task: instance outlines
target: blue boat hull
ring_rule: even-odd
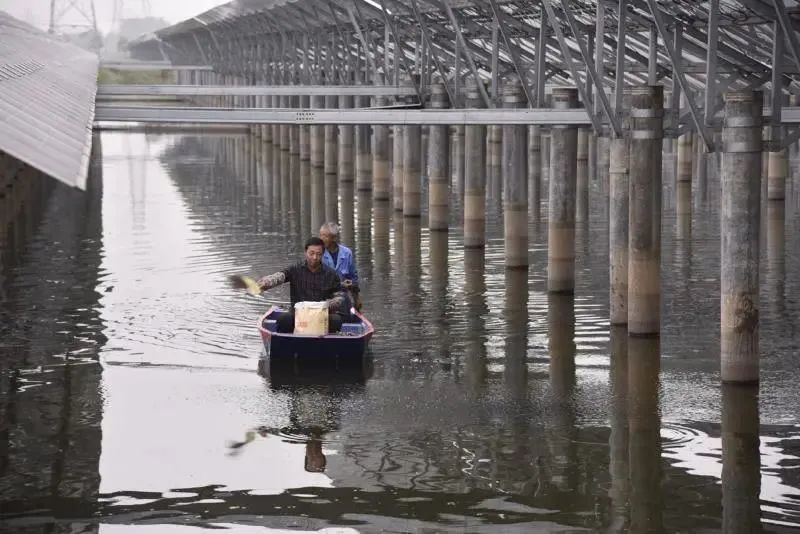
[[[360,314],[355,314],[358,322],[344,323],[341,333],[322,336],[310,336],[278,333],[276,330],[277,324],[275,319],[283,310],[273,306],[260,320],[259,327],[268,357],[273,360],[281,359],[326,360],[337,359],[342,360],[363,358],[366,352],[374,330],[372,324]]]

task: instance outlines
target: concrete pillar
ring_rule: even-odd
[[[548,273],[548,291],[570,293],[574,292],[575,276],[575,227],[577,148],[578,129],[572,126],[556,125],[551,128],[551,149],[549,179]],[[575,108],[578,104],[577,90],[570,88],[554,88],[552,95],[552,106],[557,109]]]
[[[271,197],[272,201],[271,205],[272,209],[270,215],[274,222],[278,220],[280,216],[281,182],[281,164],[282,160],[281,139],[281,125],[277,124],[271,124],[272,136],[272,158],[271,175],[272,193]],[[281,101],[279,96],[271,96],[272,108],[277,109],[281,107]]]
[[[609,188],[608,184],[610,164],[610,138],[608,130],[604,128],[600,135],[596,139],[596,179],[600,186],[600,190],[608,194]],[[607,201],[607,198],[603,197],[603,200]],[[603,206],[604,212],[607,206]],[[589,209],[591,212],[591,205]]]
[[[486,166],[485,161],[486,141],[486,127],[481,125],[467,125],[465,129],[465,175],[464,198],[464,247],[469,248],[481,248],[485,246],[485,228]],[[481,108],[483,104],[476,84],[473,80],[467,87],[466,99],[468,108]]]
[[[528,269],[528,153],[528,127],[524,125],[502,126],[502,174],[504,178],[504,219],[505,265],[507,269],[521,268]],[[527,104],[520,80],[513,78],[504,86],[502,95],[504,108],[522,108]]]
[[[722,532],[734,534],[756,533],[762,531],[761,522],[760,493],[761,471],[759,415],[758,404],[758,387],[754,385],[723,384],[722,389],[721,441],[722,447]]]
[[[403,162],[404,158],[403,154],[404,140],[404,127],[400,126],[393,126],[393,153],[392,178],[394,191],[393,192],[393,203],[395,211],[403,211],[403,187],[404,177]]]
[[[661,294],[660,279],[661,233],[661,210],[663,114],[663,86],[639,86],[631,89],[629,180],[629,241],[628,328],[631,335],[656,335],[660,333],[660,316]]]
[[[449,134],[449,125],[431,125],[429,130],[428,143],[428,161],[427,174],[429,182],[429,230],[434,231],[447,231],[449,220]],[[434,83],[431,87],[431,96],[430,107],[434,109],[443,109],[449,107],[449,98],[443,83]]]
[[[541,130],[541,149],[542,171],[542,182],[543,184],[542,191],[548,191],[549,195],[550,170],[551,150],[551,127],[546,130]],[[546,184],[548,188],[544,188]]]
[[[311,205],[312,201],[311,182],[311,126],[307,125],[300,125],[300,147],[299,158],[300,168],[299,172],[300,184],[300,223],[301,235],[308,235],[313,228],[311,218]],[[312,107],[311,98],[307,96],[300,97],[302,108]]]
[[[690,132],[679,137],[676,170],[675,196],[676,208],[676,227],[678,238],[681,239],[687,238],[690,234],[691,228],[691,200],[693,161],[694,161],[693,154],[696,148],[694,144],[694,135]]]
[[[695,181],[696,185],[695,190],[695,206],[700,206],[708,200],[708,155],[706,147],[704,143],[700,141],[697,146],[695,154],[697,163],[696,168]]]
[[[374,144],[372,170],[373,180],[373,198],[377,201],[388,201],[390,197],[390,185],[389,136],[389,125],[373,125]],[[376,106],[385,106],[387,102],[385,97],[376,97]]]
[[[325,221],[326,210],[325,201],[325,130],[323,125],[312,125],[310,133],[310,156],[311,176],[310,187],[311,209],[310,226],[312,235],[316,235],[320,227]],[[324,96],[312,96],[311,101],[311,108],[324,108]]]
[[[529,207],[531,214],[531,218],[535,221],[539,221],[541,214],[541,198],[542,176],[541,128],[537,126],[530,126],[528,134],[528,175]]]
[[[577,147],[576,186],[576,211],[575,215],[576,221],[582,223],[588,221],[589,185],[589,140],[591,136],[589,128],[578,128]]]
[[[611,138],[610,143],[609,188],[609,239],[610,267],[609,271],[610,279],[610,321],[612,325],[622,325],[628,323],[628,264],[629,258],[628,249],[629,227],[629,152],[628,139],[624,136]]]
[[[338,140],[339,144],[338,163],[338,178],[340,185],[344,182],[352,183],[354,179],[353,145],[354,141],[354,127],[351,125],[339,125]],[[339,97],[339,105],[340,109],[347,109],[353,107],[353,97],[348,95],[343,95]]]
[[[784,201],[785,197],[785,182],[788,175],[787,160],[786,149],[773,152],[768,152],[768,172],[767,199],[771,201],[776,200]]]
[[[338,126],[329,124],[324,126],[325,145],[324,152],[325,209],[325,219],[328,221],[338,221],[338,215]],[[339,98],[334,95],[329,95],[325,97],[325,107],[329,109],[335,109],[339,107]]]
[[[724,382],[759,382],[759,274],[760,176],[762,153],[762,95],[760,91],[729,91],[725,96],[725,115],[723,131],[723,147],[724,153],[721,180],[721,242],[721,377]]]
[[[454,133],[454,147],[452,165],[455,176],[456,189],[460,199],[463,203],[464,188],[465,184],[465,125],[456,125]]]
[[[492,200],[498,202],[502,199],[502,127],[495,125],[486,126],[487,134],[487,167],[488,197]]]
[[[408,125],[403,127],[403,212],[404,216],[413,217],[419,217],[421,213],[421,174],[420,145],[421,125]]]
[[[299,221],[300,209],[300,160],[299,156],[300,150],[300,125],[291,124],[289,128],[290,143],[289,144],[289,174],[288,178],[289,184],[289,202],[291,213],[295,216],[294,219]],[[298,107],[299,101],[299,97],[295,96],[290,98],[291,107]]]
[[[662,458],[660,429],[659,402],[660,341],[657,337],[644,338],[630,337],[628,341],[628,390],[630,489],[630,532],[663,532]],[[661,139],[658,139],[658,149],[661,150]],[[633,162],[634,154],[632,149],[631,159]],[[634,95],[634,107],[637,99]]]
[[[289,154],[290,144],[290,124],[280,124],[280,170],[278,175],[280,178],[281,212],[288,212],[290,208],[290,158]],[[285,109],[290,107],[290,97],[286,96],[281,96],[281,108]]]
[[[355,127],[356,141],[356,187],[358,191],[372,191],[373,186],[372,179],[371,131],[371,126],[368,124],[360,124]],[[357,98],[357,108],[370,108],[370,98],[361,96]]]
[[[615,527],[625,525],[627,519],[630,488],[629,483],[629,452],[628,447],[629,435],[627,403],[628,399],[628,337],[627,328],[620,326],[612,326],[610,330],[610,365],[609,382],[610,386],[609,419],[610,432],[609,439],[609,466],[610,484],[608,495],[611,501],[609,522],[611,531],[619,531],[623,529]]]

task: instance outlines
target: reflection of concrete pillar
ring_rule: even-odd
[[[464,199],[464,246],[468,248],[482,248],[485,244],[485,194],[486,184],[485,149],[486,127],[481,125],[467,125],[465,129],[465,176]],[[473,81],[467,88],[467,107],[477,108],[483,107],[477,85]]]
[[[624,136],[611,138],[609,173],[609,220],[610,284],[610,318],[611,324],[627,324],[628,318],[627,308],[628,304],[628,260],[629,204],[629,177],[628,173],[629,157],[628,139]]]
[[[408,125],[404,127],[403,140],[404,140],[403,151],[403,215],[407,217],[419,217],[421,213],[421,162],[420,155],[421,143],[420,139],[421,135],[421,125]]]
[[[761,532],[760,503],[760,472],[758,392],[758,387],[754,385],[722,384],[722,409],[721,430],[722,452],[722,480],[723,532],[732,534]]]
[[[575,356],[576,350],[574,338],[575,326],[574,295],[566,294],[549,293],[548,298],[548,332],[551,386],[556,397],[563,400],[569,398],[575,384]]]
[[[662,492],[661,449],[659,405],[659,386],[660,352],[659,339],[655,337],[628,337],[628,384],[629,392],[628,405],[629,427],[630,532],[661,532],[663,527],[662,508]],[[662,143],[659,139],[658,149]]]
[[[721,228],[721,375],[723,382],[757,382],[759,378],[759,297],[760,182],[756,178],[760,176],[762,135],[762,96],[759,91],[729,91],[725,96],[725,125],[723,129],[724,159],[721,180],[722,223]]]
[[[504,216],[505,262],[506,268],[528,268],[528,175],[528,165],[527,161],[528,149],[528,127],[523,125],[502,127],[502,173],[504,177]],[[508,108],[522,108],[525,104],[525,98],[520,81],[514,78],[506,84],[503,91],[503,107]]]
[[[464,271],[465,275],[464,294],[464,300],[467,313],[467,332],[464,338],[464,351],[465,363],[464,370],[469,390],[472,395],[479,395],[485,386],[488,376],[486,357],[486,327],[481,315],[485,312],[486,302],[485,267],[485,257],[483,248],[474,249],[466,248],[464,252]]]
[[[785,201],[767,201],[767,273],[766,282],[770,305],[775,306],[782,311],[784,307],[785,269]]]
[[[589,128],[578,128],[577,147],[576,182],[576,209],[575,218],[576,222],[584,222],[588,221],[589,185],[589,165],[588,150],[590,134]]]
[[[505,301],[504,316],[506,328],[505,343],[504,386],[513,399],[525,399],[527,392],[527,345],[528,323],[528,270],[505,270]],[[527,130],[527,125],[519,127]]]
[[[619,532],[626,523],[629,498],[629,454],[628,445],[629,439],[628,416],[628,334],[625,327],[612,326],[610,333],[611,356],[610,361],[610,408],[609,413],[610,425],[609,448],[609,471],[611,482],[609,490],[609,497],[611,501],[611,525],[610,532]]]
[[[548,270],[548,290],[552,292],[566,292],[570,293],[574,291],[575,253],[575,216],[577,153],[577,129],[573,126],[556,125],[551,128],[551,151],[549,185]],[[553,107],[557,109],[577,108],[577,90],[569,88],[555,88],[552,93]]]
[[[324,126],[325,145],[324,152],[325,211],[325,219],[328,221],[338,221],[338,129],[336,125],[329,124]],[[325,96],[325,107],[331,109],[338,108],[339,102],[338,96]]]
[[[663,86],[640,86],[631,89],[629,181],[630,186],[629,201],[629,256],[628,317],[629,333],[636,335],[658,334],[660,330],[660,315],[661,199]]]
[[[450,128],[446,125],[431,125],[429,129],[428,144],[428,161],[427,174],[429,182],[429,227],[431,231],[439,230],[448,231],[449,217],[449,139],[448,132]],[[443,109],[449,107],[449,99],[443,83],[436,83],[431,86],[431,100],[430,107],[434,109]]]
[[[528,134],[528,177],[529,207],[532,219],[537,222],[540,217],[542,177],[542,154],[541,150],[542,146],[540,127],[536,126],[530,126]]]
[[[403,211],[403,189],[404,175],[403,162],[404,158],[403,154],[404,140],[404,127],[400,126],[393,126],[393,162],[392,166],[393,194],[393,203],[395,211]]]

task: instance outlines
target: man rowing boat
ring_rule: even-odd
[[[329,311],[329,333],[338,332],[341,328],[343,320],[341,312],[346,310],[347,297],[343,290],[339,276],[336,271],[322,263],[324,244],[320,238],[312,237],[305,243],[305,256],[304,260],[273,274],[260,278],[257,282],[261,290],[265,291],[288,282],[290,286],[291,311],[280,314],[277,320],[278,333],[292,333],[294,329],[294,305],[298,302],[312,301],[317,302],[325,302]]]

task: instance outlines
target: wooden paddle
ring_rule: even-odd
[[[234,289],[245,289],[249,295],[259,296],[262,292],[261,288],[258,284],[255,279],[244,275],[230,275],[229,278],[231,285]]]

